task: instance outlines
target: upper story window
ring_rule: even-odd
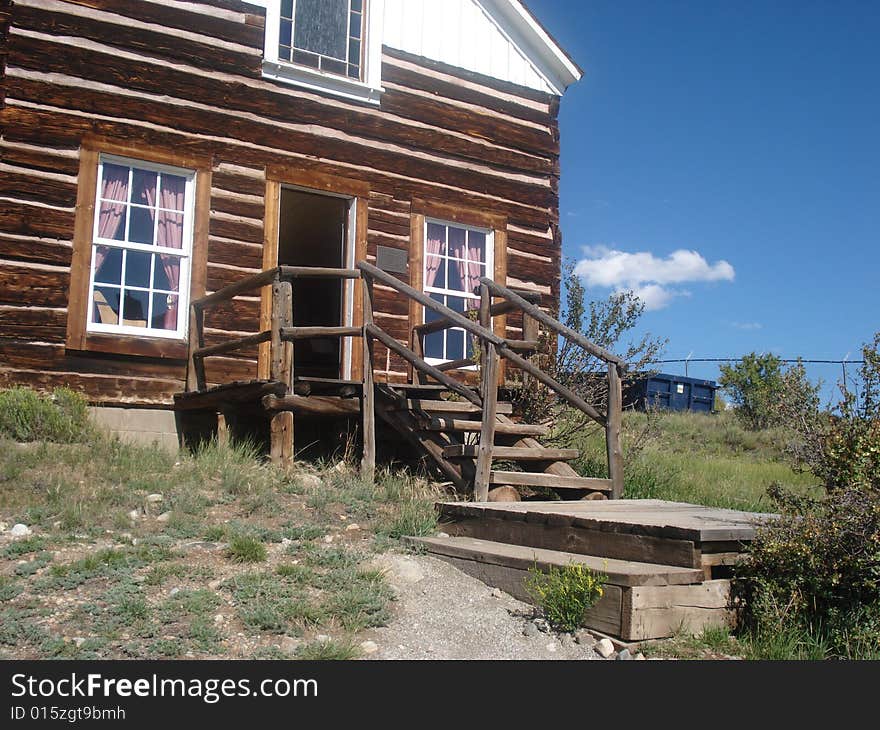
[[[92,237],[88,331],[182,338],[186,330],[186,312],[192,256],[194,171],[102,154],[99,161],[94,225]]]
[[[384,0],[253,0],[266,7],[266,30],[263,71],[264,76],[344,97],[378,104],[381,91],[381,35]]]
[[[331,73],[344,75],[356,79],[361,80],[364,21],[364,0],[282,0],[280,14],[279,43],[279,59]]]

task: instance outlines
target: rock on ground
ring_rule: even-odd
[[[381,569],[398,599],[391,605],[395,615],[389,625],[366,632],[364,638],[374,642],[379,649],[366,658],[372,659],[552,659],[557,660],[598,659],[596,653],[588,646],[528,628],[534,608],[502,592],[493,594],[491,587],[459,571],[451,565],[431,556],[387,553],[374,559],[369,567]]]

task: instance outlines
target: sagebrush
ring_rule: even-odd
[[[553,627],[563,631],[573,631],[582,625],[586,611],[596,603],[604,594],[605,576],[595,572],[585,565],[577,563],[571,563],[561,567],[551,566],[546,573],[540,570],[536,565],[529,569],[529,576],[525,579],[524,586],[542,610],[545,618]]]

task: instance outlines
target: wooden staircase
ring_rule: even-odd
[[[377,386],[376,414],[398,433],[431,458],[436,467],[462,491],[471,489],[478,459],[484,409],[468,401],[447,399],[452,393],[436,389],[420,391],[425,386],[382,384]],[[609,480],[580,477],[567,462],[579,457],[579,450],[550,448],[543,445],[536,439],[550,432],[546,426],[514,422],[511,417],[512,404],[498,401],[491,460],[509,462],[516,470],[491,469],[489,473],[490,491],[503,486],[560,490],[563,496],[581,496],[588,493],[604,496],[610,491]]]
[[[555,490],[565,498],[613,499],[622,495],[623,477],[620,443],[622,361],[555,320],[537,306],[540,296],[514,291],[486,278],[480,279],[478,320],[462,315],[363,260],[353,269],[279,266],[238,281],[191,303],[187,389],[174,397],[182,421],[203,424],[214,419],[216,434],[222,435],[224,426],[248,416],[269,422],[271,458],[281,464],[293,458],[294,417],[360,416],[363,448],[362,474],[371,479],[375,471],[377,418],[395,430],[418,451],[426,455],[455,486],[480,501],[526,488]],[[510,402],[498,402],[502,362],[521,371],[531,387],[546,387],[549,397],[556,397],[586,414],[606,430],[609,479],[580,477],[569,463],[580,455],[576,449],[547,447],[538,440],[549,434],[547,426],[516,421]],[[607,365],[608,403],[605,414],[541,370],[533,360],[542,324],[552,340],[563,336]],[[317,277],[359,280],[363,321],[359,326],[296,327],[293,323],[292,279]],[[255,334],[208,345],[204,335],[205,310],[271,286],[269,327]],[[359,338],[362,369],[356,379],[301,377],[297,374],[292,343],[315,338]],[[374,323],[373,285],[377,282],[432,314],[432,322],[415,326],[406,345]],[[206,377],[205,358],[260,347],[261,378],[245,382],[209,384]],[[432,365],[424,357],[424,337],[452,327],[465,331],[475,344],[470,358]],[[378,343],[410,364],[413,372],[410,383],[378,383],[374,375],[374,348]],[[496,319],[512,312],[521,313],[523,339],[513,340],[496,332]]]

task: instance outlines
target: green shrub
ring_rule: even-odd
[[[64,443],[85,441],[91,434],[88,413],[87,402],[83,396],[71,390],[64,388],[55,389],[51,396],[42,395],[30,389],[21,387],[0,391],[0,434],[15,441],[28,442],[43,440]]]
[[[812,643],[821,644],[831,656],[846,657],[864,653],[871,645],[875,654],[880,650],[880,492],[856,488],[837,489],[820,501],[791,496],[774,486],[769,492],[781,508],[781,517],[759,530],[749,552],[749,559],[737,566],[733,594],[740,630],[757,638],[783,635],[809,637]]]
[[[529,570],[529,577],[525,579],[524,586],[542,610],[546,619],[555,628],[565,631],[573,631],[581,625],[585,612],[599,600],[604,593],[605,576],[596,573],[586,566],[578,563],[571,563],[561,568],[552,565],[547,573],[542,572],[536,565]]]

